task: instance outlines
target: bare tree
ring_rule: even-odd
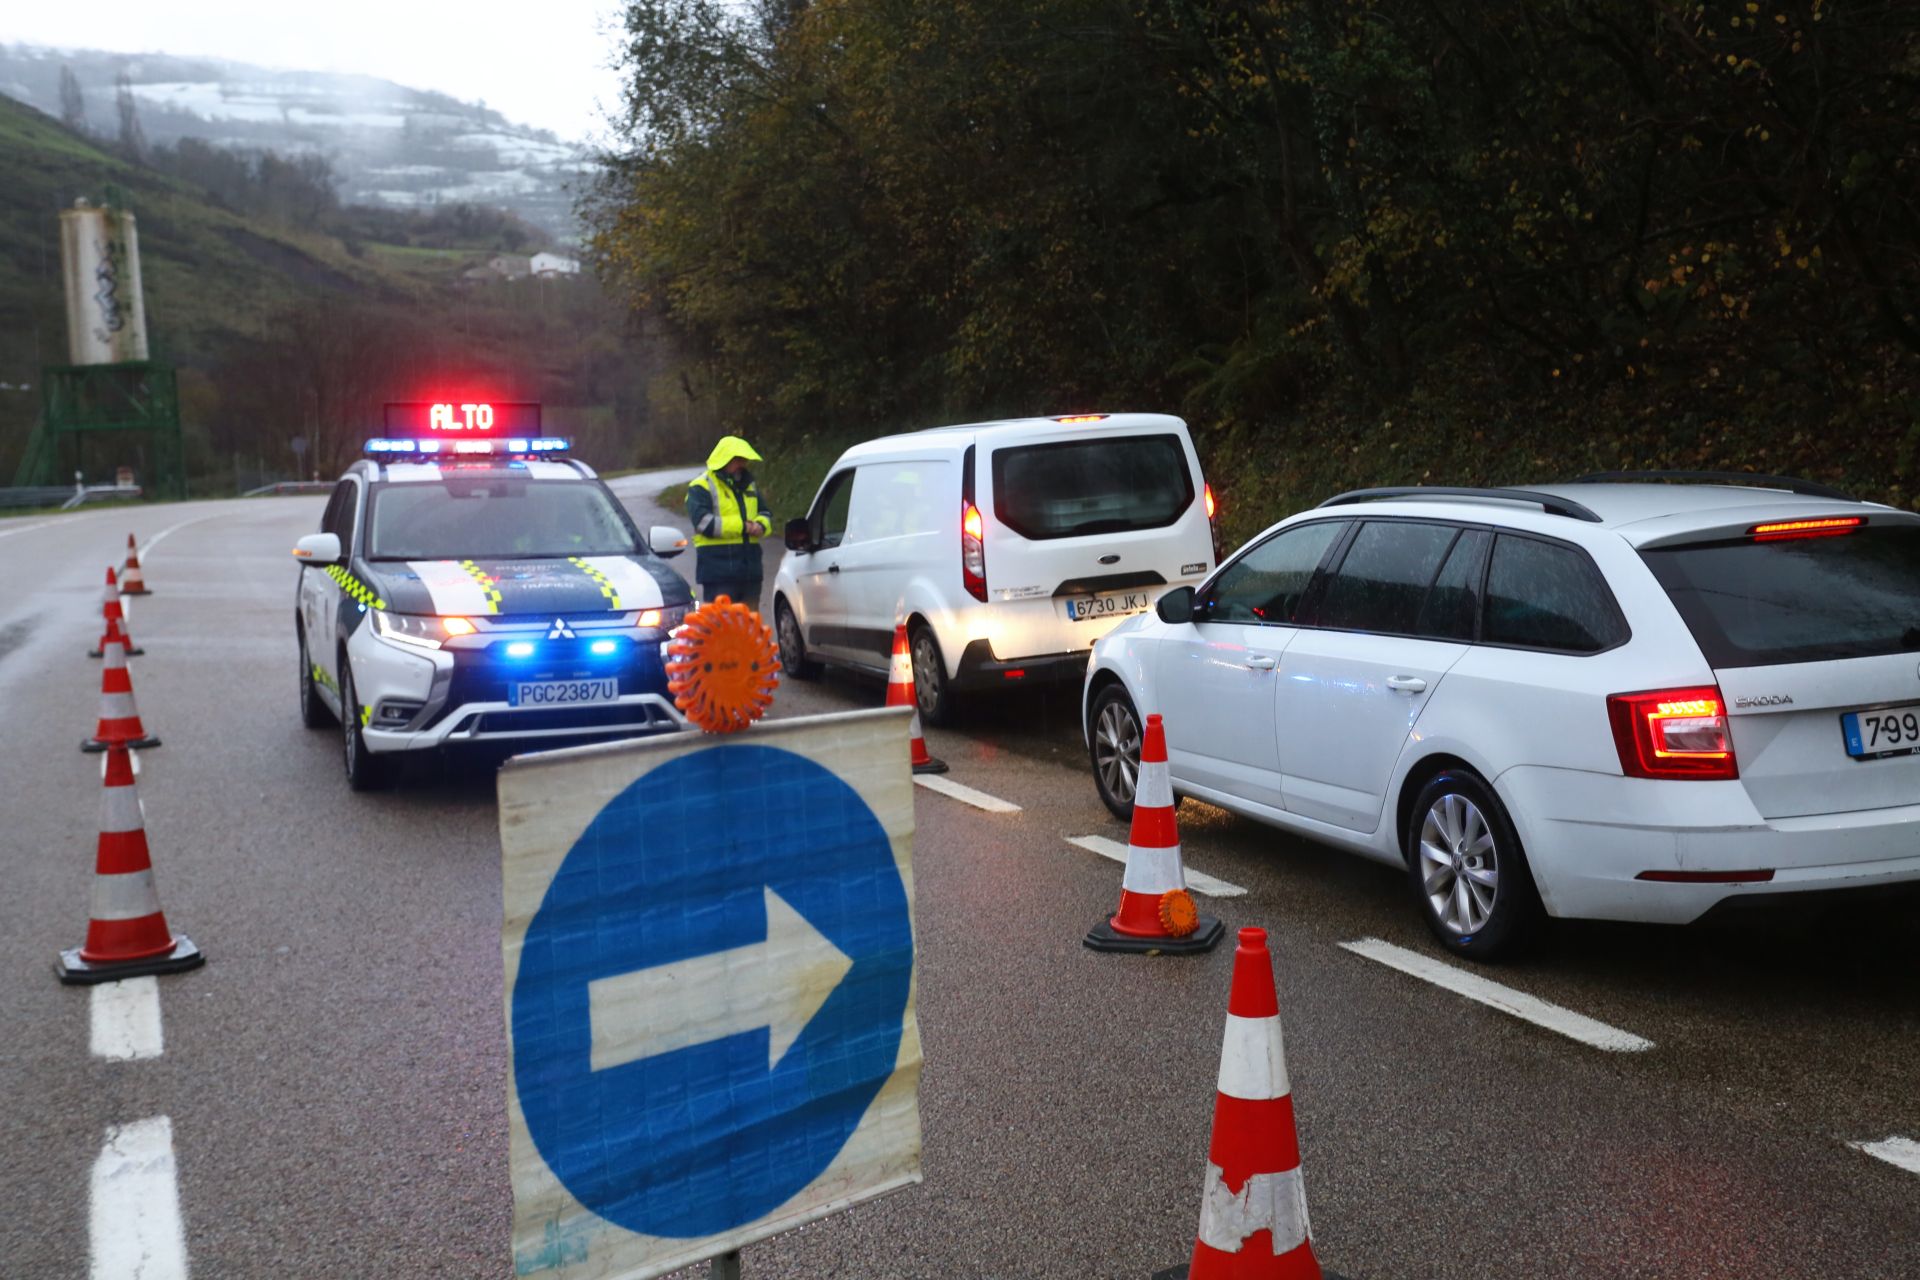
[[[147,152],[147,143],[137,115],[137,105],[132,90],[129,75],[123,70],[116,79],[116,100],[119,124],[119,146],[128,157],[138,160],[144,159]]]
[[[70,66],[63,63],[60,74],[60,84],[61,118],[66,125],[77,132],[85,132],[87,128],[85,99],[81,86]]]

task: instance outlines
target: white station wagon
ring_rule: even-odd
[[[1818,484],[1759,475],[1620,472],[1540,489],[1381,489],[1347,494],[1276,524],[1239,550],[1195,591],[1168,592],[1154,614],[1128,620],[1097,644],[1084,690],[1084,721],[1095,781],[1110,810],[1129,813],[1143,714],[1163,713],[1175,791],[1405,869],[1431,929],[1454,952],[1486,958],[1510,948],[1544,915],[1684,923],[1735,899],[1920,882],[1920,514],[1859,502]]]

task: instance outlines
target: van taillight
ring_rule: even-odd
[[[1729,780],[1739,777],[1722,696],[1716,685],[1610,695],[1607,706],[1622,770],[1627,776],[1658,779]]]
[[[1209,482],[1203,485],[1204,506],[1208,520],[1212,521],[1216,518],[1217,506],[1215,495]]]
[[[963,509],[962,534],[962,562],[964,586],[970,595],[983,602],[988,600],[985,570],[984,547],[983,539],[984,523],[980,511],[972,502],[966,502]]]

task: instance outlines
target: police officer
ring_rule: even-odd
[[[772,527],[772,513],[762,506],[748,462],[762,460],[743,439],[734,435],[722,438],[709,455],[706,471],[689,482],[685,507],[693,529],[696,552],[695,576],[703,603],[724,594],[757,610],[762,592],[763,564],[760,543]]]

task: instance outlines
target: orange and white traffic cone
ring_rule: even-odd
[[[170,932],[158,898],[130,756],[122,743],[109,745],[89,926],[83,946],[61,952],[55,968],[62,982],[87,984],[190,969],[204,963],[205,956],[187,937]]]
[[[1130,830],[1129,848],[1119,907],[1113,916],[1095,925],[1083,941],[1092,950],[1188,954],[1211,950],[1225,934],[1219,919],[1199,914],[1185,883],[1181,849],[1167,760],[1162,716],[1150,714],[1144,731]]]
[[[892,651],[885,706],[912,706],[910,757],[912,772],[916,774],[938,774],[948,772],[949,765],[930,756],[923,735],[906,626],[902,623],[897,625]]]
[[[1324,1280],[1312,1247],[1299,1150],[1272,965],[1263,928],[1239,929],[1199,1225],[1187,1280]]]
[[[127,555],[121,570],[119,585],[120,595],[145,595],[151,593],[144,582],[144,576],[138,557],[134,535],[129,533],[127,543]]]
[[[147,733],[140,718],[124,653],[124,641],[116,634],[111,633],[102,643],[106,656],[102,676],[101,711],[94,736],[82,742],[80,750],[90,753],[105,751],[115,746],[144,748],[161,746],[161,740]]]
[[[107,646],[116,636],[123,645],[125,654],[129,656],[140,655],[145,651],[135,646],[131,638],[120,599],[115,570],[110,566],[106,572],[106,583],[103,596],[103,615],[105,624],[102,637],[94,649],[88,651],[88,657],[98,658],[103,656]]]

